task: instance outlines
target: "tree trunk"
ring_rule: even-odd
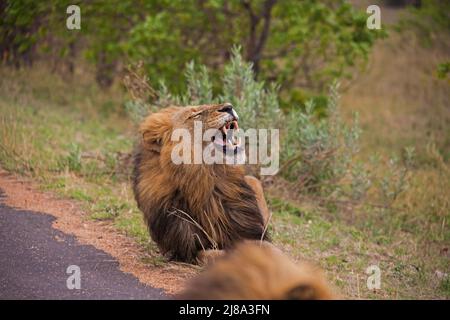
[[[249,1],[242,0],[241,2],[249,16],[249,36],[246,47],[246,60],[253,64],[253,70],[256,78],[260,71],[260,62],[262,55],[270,30],[271,15],[273,6],[276,4],[277,0],[267,0],[265,1],[259,14],[256,14]]]

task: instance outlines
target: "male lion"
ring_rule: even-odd
[[[327,281],[321,270],[308,263],[295,264],[278,249],[268,242],[245,241],[236,246],[236,248],[217,260],[202,273],[193,278],[188,284],[186,289],[175,297],[178,299],[193,300],[305,300],[324,300],[340,298],[335,290]]]
[[[157,244],[162,253],[172,259],[192,263],[205,258],[216,252],[208,249],[230,249],[238,240],[247,239],[268,240],[266,230],[269,214],[260,182],[255,178],[245,175],[242,167],[237,165],[217,164],[175,164],[171,157],[174,146],[179,143],[171,139],[174,129],[188,129],[192,134],[194,129],[194,121],[201,121],[203,131],[210,129],[218,129],[224,136],[216,137],[202,144],[214,143],[220,152],[237,153],[243,151],[234,139],[229,139],[229,130],[238,130],[238,117],[231,103],[183,107],[168,107],[150,115],[144,120],[140,127],[142,138],[138,144],[135,154],[134,179],[133,186],[136,201],[145,218],[151,237]]]

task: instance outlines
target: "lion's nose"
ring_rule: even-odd
[[[220,110],[217,111],[221,112],[225,112],[231,115],[236,120],[240,119],[239,118],[237,114],[233,108],[233,107],[230,103],[226,103]]]

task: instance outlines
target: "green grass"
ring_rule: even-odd
[[[134,239],[149,254],[140,258],[143,262],[156,266],[164,265],[167,261],[158,254],[156,246],[150,239],[140,212],[136,206],[126,172],[120,159],[120,155],[131,151],[134,139],[134,126],[122,111],[123,98],[118,87],[106,93],[98,90],[89,79],[64,84],[45,70],[32,70],[25,73],[3,69],[0,76],[4,80],[0,85],[0,165],[6,170],[31,177],[37,181],[43,189],[53,191],[62,197],[75,200],[89,215],[89,219],[101,220],[116,227],[118,231]],[[448,256],[439,253],[450,244],[448,187],[450,179],[439,159],[431,166],[429,161],[416,167],[409,191],[401,195],[393,209],[386,209],[362,206],[348,208],[330,203],[320,204],[312,200],[286,199],[271,193],[266,196],[273,213],[270,231],[276,244],[295,259],[307,259],[320,264],[345,297],[383,299],[390,298],[449,298],[449,278],[439,279],[435,276],[436,270],[449,274]],[[366,288],[366,268],[377,264],[382,269],[382,288],[374,293]]]
[[[345,295],[358,298],[422,298],[443,297],[441,293],[432,291],[437,287],[433,277],[434,268],[448,268],[445,258],[422,257],[414,251],[416,238],[412,235],[395,233],[389,236],[369,231],[373,228],[384,227],[379,223],[375,225],[371,224],[365,228],[346,223],[337,219],[330,221],[323,212],[318,209],[311,210],[309,205],[302,208],[302,204],[293,204],[285,200],[269,197],[270,206],[274,211],[271,229],[275,242],[292,256],[298,259],[305,259],[317,262],[326,270],[329,276]],[[378,265],[382,271],[382,289],[376,292],[370,292],[365,285],[367,277],[365,270],[371,265]]]
[[[444,295],[448,298],[450,298],[450,276],[447,275],[444,279],[441,280],[440,286],[439,288]]]

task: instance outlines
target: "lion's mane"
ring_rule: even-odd
[[[213,249],[229,249],[240,239],[258,239],[268,240],[264,224],[253,189],[245,182],[243,170],[240,166],[220,164],[207,165],[186,164],[176,165],[171,160],[171,154],[174,144],[169,137],[174,129],[184,125],[184,117],[178,115],[190,112],[188,107],[169,107],[147,117],[141,125],[140,130],[142,137],[136,148],[134,158],[133,189],[138,206],[143,213],[151,236],[158,246],[162,254],[167,255],[172,259],[189,262],[194,262],[200,250]]]

